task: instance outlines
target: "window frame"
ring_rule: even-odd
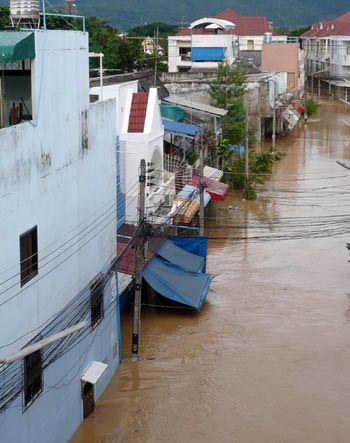
[[[90,308],[91,328],[94,329],[101,323],[104,317],[104,277],[101,272],[90,284]]]
[[[20,260],[20,282],[21,288],[38,274],[38,230],[36,225],[19,236]],[[23,250],[26,250],[26,254],[24,254]]]
[[[43,365],[42,350],[38,350],[28,355],[23,358],[23,410],[26,411],[33,403],[43,390]],[[32,375],[28,366],[28,365],[32,364],[35,372],[38,370],[39,374],[35,376],[34,381],[30,384],[28,384],[28,380]],[[29,392],[31,388],[35,392]],[[40,357],[36,359],[35,357]]]

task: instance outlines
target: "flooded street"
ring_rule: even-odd
[[[350,172],[335,162],[350,159],[350,110],[344,104],[324,102],[315,117],[305,127],[303,121],[290,135],[277,138],[277,149],[286,155],[276,164],[273,179],[259,190],[257,201],[241,201],[239,193],[232,193],[226,202],[219,202],[207,213],[206,232],[210,238],[207,269],[214,277],[206,303],[199,314],[182,311],[143,308],[141,330],[141,360],[137,363],[131,362],[131,310],[124,312],[122,321],[123,361],[108,388],[98,402],[95,412],[82,424],[70,443],[228,443],[232,442],[253,443],[344,443],[350,441],[350,266],[345,242],[350,241]]]

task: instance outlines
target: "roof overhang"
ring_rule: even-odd
[[[96,384],[108,367],[108,365],[104,363],[96,361],[92,361],[81,376],[81,380],[84,382],[88,382],[94,385]]]
[[[19,61],[27,59],[35,59],[35,47],[34,32],[20,31],[4,31],[0,33],[0,62],[4,63],[13,62]]]
[[[203,18],[195,21],[190,24],[189,28],[192,29],[199,27],[202,28],[207,28],[211,29],[215,28],[218,29],[231,30],[235,28],[235,24],[229,21],[215,18],[211,18],[205,17]]]

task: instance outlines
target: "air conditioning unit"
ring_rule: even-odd
[[[172,194],[165,194],[164,199],[164,206],[167,207],[172,207],[174,199],[174,195]]]

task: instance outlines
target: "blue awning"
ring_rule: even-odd
[[[200,310],[209,289],[211,279],[209,275],[202,273],[191,273],[158,257],[154,257],[144,269],[143,276],[151,287],[160,294],[178,303]]]
[[[175,133],[182,135],[187,136],[195,137],[198,132],[198,127],[196,126],[182,123],[164,119],[162,119],[162,123],[166,132]]]
[[[188,252],[177,246],[172,241],[167,240],[159,250],[157,254],[146,266],[143,271],[143,277],[154,290],[163,296],[178,303],[200,310],[209,289],[211,278],[208,274],[201,272],[205,266],[205,259],[198,255]]]
[[[192,47],[191,52],[192,61],[198,62],[203,61],[222,61],[225,57],[225,48],[221,47],[209,47],[205,48],[199,47]]]

